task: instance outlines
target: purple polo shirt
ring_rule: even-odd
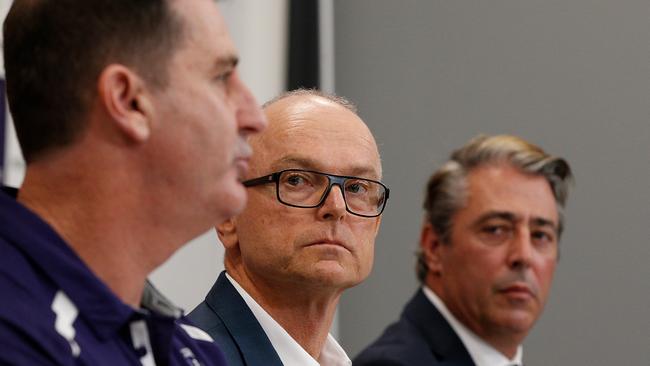
[[[223,354],[207,334],[194,326],[182,316],[182,311],[171,304],[148,283],[145,289],[141,309],[135,309],[124,303],[97,277],[50,226],[15,200],[15,190],[5,189],[0,192],[0,365],[144,365],[226,365]]]

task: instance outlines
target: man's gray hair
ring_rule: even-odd
[[[509,164],[525,173],[544,177],[548,181],[558,206],[559,221],[558,236],[562,233],[564,222],[564,208],[568,193],[568,186],[572,178],[571,168],[567,162],[562,158],[549,155],[539,147],[515,136],[505,135],[489,136],[481,135],[471,140],[465,145],[451,154],[450,159],[430,177],[426,189],[426,195],[424,203],[425,218],[431,225],[443,244],[449,244],[451,239],[452,217],[461,208],[465,205],[467,196],[467,183],[466,178],[470,171],[480,166],[492,164]],[[424,282],[428,269],[421,249],[417,254],[416,274],[419,280]]]
[[[285,92],[264,103],[262,107],[264,109],[273,104],[277,102],[286,98],[297,96],[317,96],[326,99],[343,107],[358,115],[358,111],[357,107],[354,103],[347,99],[343,97],[332,94],[327,93],[317,89],[310,89],[301,88]]]

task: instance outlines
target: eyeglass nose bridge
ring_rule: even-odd
[[[324,174],[328,180],[328,185],[316,207],[321,207],[330,194],[331,190],[334,185],[338,185],[341,192],[342,197],[344,201],[345,207],[347,211],[351,211],[348,207],[347,200],[345,196],[345,181],[348,179],[345,177],[333,176]]]

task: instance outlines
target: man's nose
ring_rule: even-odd
[[[530,266],[534,250],[530,230],[526,229],[517,230],[517,231],[510,244],[508,256],[508,263],[511,268],[526,268]]]
[[[239,130],[241,135],[248,135],[261,132],[267,127],[268,123],[267,119],[260,106],[252,93],[239,77],[238,75],[234,75],[239,90],[238,107],[236,116]]]
[[[330,220],[338,220],[342,218],[346,213],[346,205],[342,190],[339,184],[334,184],[330,189],[325,199],[322,204],[318,209],[318,214],[321,219]]]

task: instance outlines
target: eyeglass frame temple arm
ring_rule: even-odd
[[[276,182],[281,172],[277,172],[261,177],[260,177],[249,180],[243,181],[242,183],[245,187],[249,187],[271,183]]]

